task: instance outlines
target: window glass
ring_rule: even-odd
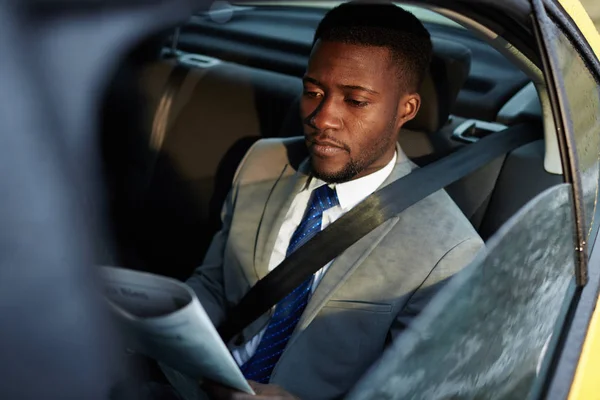
[[[408,330],[398,337],[379,362],[358,384],[348,398],[353,399],[504,399],[526,399],[535,387],[536,379],[543,377],[542,360],[552,347],[552,333],[561,319],[561,312],[569,285],[572,281],[575,258],[573,233],[574,227],[570,184],[560,184],[539,195],[514,216],[487,245],[487,252],[451,280],[433,300]]]

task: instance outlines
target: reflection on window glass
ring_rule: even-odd
[[[588,240],[595,224],[599,222],[594,220],[598,196],[598,189],[600,161],[600,93],[598,89],[598,84],[573,46],[568,39],[562,32],[556,31],[556,40],[552,41],[555,45],[556,56],[560,63],[560,67],[566,90],[575,139],[575,143],[582,183],[585,219],[585,230]]]
[[[560,320],[561,309],[568,300],[568,286],[572,281],[575,262],[574,239],[574,218],[570,184],[562,184],[549,189],[535,198],[507,223],[487,245],[487,254],[481,257],[455,277],[438,294],[410,327],[399,336],[372,370],[364,376],[347,398],[353,400],[390,399],[438,400],[445,399],[527,399],[543,375],[542,360],[552,355],[554,343],[550,338]]]

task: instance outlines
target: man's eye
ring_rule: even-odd
[[[350,104],[350,105],[354,107],[361,108],[365,107],[369,105],[369,102],[365,101],[361,101],[352,99],[347,99],[346,102]]]
[[[321,97],[321,93],[312,91],[309,91],[305,90],[304,92],[304,96],[311,98],[317,98]]]

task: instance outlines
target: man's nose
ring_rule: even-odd
[[[330,129],[340,129],[342,126],[342,122],[340,116],[340,112],[339,108],[335,103],[334,99],[325,97],[316,109],[309,117],[309,124],[319,131],[324,131]]]

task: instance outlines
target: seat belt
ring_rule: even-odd
[[[165,138],[168,127],[170,113],[176,96],[179,92],[187,76],[189,69],[184,66],[177,63],[172,68],[163,89],[162,95],[157,106],[152,124],[150,144],[153,148],[159,151]]]
[[[437,161],[418,169],[378,190],[369,196],[347,213],[318,233],[251,288],[238,304],[229,311],[227,318],[220,326],[218,330],[224,342],[228,342],[238,333],[269,310],[299,285],[348,248],[387,220],[398,215],[412,205],[481,168],[495,159],[521,146],[540,138],[539,125],[525,124],[489,135]]]
[[[152,123],[151,132],[148,144],[153,153],[151,159],[148,163],[147,180],[145,183],[145,191],[149,190],[159,156],[167,131],[172,108],[177,94],[178,94],[187,76],[189,69],[177,63],[176,63],[170,72],[164,87],[156,109]]]

